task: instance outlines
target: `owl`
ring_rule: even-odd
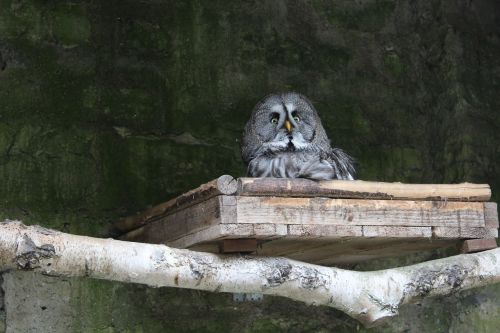
[[[355,172],[352,158],[341,149],[332,147],[315,109],[309,100],[303,95],[292,92],[273,94],[266,97],[256,105],[245,127],[241,144],[241,151],[242,157],[247,167],[247,176],[254,177],[301,178],[307,178],[315,180],[326,180],[333,179],[352,180]]]

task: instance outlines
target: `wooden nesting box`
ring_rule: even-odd
[[[498,235],[497,203],[489,202],[491,192],[488,185],[467,183],[446,185],[387,183],[359,181],[315,181],[304,179],[244,178],[235,179],[226,175],[137,215],[123,219],[116,224],[123,240],[165,244],[169,246],[216,253],[244,252],[270,256],[283,256],[307,262],[325,265],[353,263],[373,258],[398,255],[452,245],[460,245],[465,253],[495,248]]]

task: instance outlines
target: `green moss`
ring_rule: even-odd
[[[406,66],[401,62],[401,60],[397,54],[393,53],[387,53],[386,55],[385,53],[383,60],[385,69],[392,75],[395,77],[399,77],[404,74],[406,70]]]
[[[91,29],[90,23],[87,17],[77,15],[63,11],[52,12],[52,27],[51,31],[54,38],[66,47],[72,47],[82,43],[88,42],[90,37]]]
[[[90,86],[84,89],[82,96],[82,102],[83,106],[89,109],[93,109],[93,108],[97,107],[98,99],[99,97],[97,89],[98,88],[93,85]]]
[[[478,6],[466,11],[449,10],[442,0],[410,6],[389,1],[242,2],[160,1],[52,2],[34,1],[4,1],[0,3],[0,54],[7,65],[0,75],[0,218],[19,218],[29,224],[39,224],[73,233],[103,236],[114,220],[170,198],[222,174],[243,175],[245,170],[238,151],[242,129],[255,103],[272,91],[296,90],[308,96],[316,106],[333,144],[343,148],[357,158],[359,179],[414,182],[449,182],[474,181],[491,183],[496,198],[500,187],[498,137],[497,96],[496,55],[500,47],[489,27],[493,19]],[[322,307],[318,308],[267,296],[261,304],[235,304],[228,295],[150,288],[108,282],[75,280],[73,303],[78,330],[113,332],[275,331],[350,332],[444,331],[468,326],[457,315],[444,313],[451,303],[441,299],[403,308],[401,316],[385,327],[367,330],[337,311]],[[456,312],[485,331],[494,326],[496,313],[458,298]],[[370,269],[431,258],[424,254],[420,256],[387,262],[374,262]],[[495,294],[490,292],[491,302],[496,305]],[[467,22],[467,30],[459,22]]]
[[[246,333],[257,332],[267,333],[278,332],[282,332],[284,328],[280,323],[274,320],[268,319],[264,320],[255,320],[251,328],[247,328],[244,332]]]
[[[47,36],[48,32],[46,25],[43,24],[43,14],[42,10],[38,5],[37,1],[3,1],[0,5],[0,34],[6,38],[18,38],[20,35],[27,39],[35,42],[43,39]]]
[[[500,287],[496,285],[485,287],[482,293],[478,295],[474,293],[466,292],[464,294],[462,308],[457,315],[453,317],[450,327],[450,331],[457,332],[467,332],[471,331],[482,332],[495,332],[499,326],[500,322],[500,309],[498,306],[498,301],[500,298]]]
[[[330,14],[328,18],[331,23],[349,29],[365,31],[377,31],[381,29],[394,12],[395,4],[393,1],[372,1],[360,6],[355,4],[351,6],[344,6],[346,7],[339,6],[335,7],[329,11]]]

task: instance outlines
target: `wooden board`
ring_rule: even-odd
[[[173,239],[168,241],[162,241],[157,243],[164,243],[170,246],[181,248],[188,248],[196,244],[216,240],[228,238],[234,238],[238,239],[245,238],[254,238],[262,240],[272,239],[287,236],[287,230],[286,226],[281,225],[261,224],[257,225],[249,224],[231,224],[227,223],[212,226],[186,235],[177,239]]]
[[[212,198],[222,194],[230,195],[236,193],[237,187],[237,183],[235,179],[228,175],[224,175],[211,181],[166,202],[153,207],[139,214],[121,219],[114,224],[113,232],[122,233],[138,228],[150,222],[179,210],[182,210]]]
[[[488,185],[465,184],[445,185],[412,185],[396,183],[380,183],[356,181],[336,181],[318,182],[302,179],[256,179],[242,178],[235,180],[229,176],[224,176],[168,202],[157,206],[131,218],[122,220],[121,230],[128,230],[119,237],[123,240],[166,244],[174,247],[213,252],[251,252],[260,255],[284,256],[313,263],[328,265],[352,263],[387,256],[394,256],[448,246],[460,246],[474,252],[483,246],[493,246],[491,240],[498,237],[498,216],[496,203],[482,202],[490,196]],[[445,197],[445,201],[427,200]]]
[[[493,202],[486,202],[485,204],[484,202],[485,220],[485,226],[489,228],[496,229],[500,228],[499,227],[499,223],[497,209],[497,203]]]
[[[489,185],[465,183],[457,184],[414,184],[375,182],[357,180],[353,181],[337,180],[317,181],[301,178],[294,179],[280,178],[238,178],[237,196],[273,196],[296,197],[320,197],[343,198],[378,199],[401,200],[412,200],[475,201],[488,201],[492,195]]]
[[[484,204],[476,202],[449,202],[445,203],[428,201],[378,200],[313,198],[250,197],[233,197],[236,201],[236,210],[235,223],[263,223],[296,224],[361,225],[400,226],[432,226],[455,227],[463,226],[474,227],[485,227],[484,212]]]
[[[429,251],[433,249],[454,246],[458,244],[456,240],[432,240],[422,241],[422,239],[386,239],[382,240],[373,238],[369,239],[353,239],[330,241],[321,240],[297,242],[296,240],[277,240],[262,242],[257,246],[256,255],[265,256],[282,256],[293,259],[321,265],[333,265],[359,263],[367,260],[387,257],[392,256],[400,256],[415,252]],[[208,242],[190,246],[191,250],[217,253],[219,246],[217,242]]]
[[[463,242],[463,245],[461,249],[462,253],[469,253],[482,251],[492,249],[497,247],[497,243],[495,239],[470,239],[472,240],[467,240]]]
[[[153,243],[165,243],[190,234],[199,230],[205,229],[210,226],[217,225],[223,222],[221,215],[221,205],[220,203],[221,197],[213,197],[188,209],[180,210],[152,221],[144,225],[138,229],[132,231],[119,237],[119,239],[124,240]]]

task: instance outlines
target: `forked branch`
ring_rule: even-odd
[[[30,270],[56,276],[79,276],[134,283],[139,283],[157,287],[163,286],[204,290],[219,292],[259,293],[282,296],[310,304],[330,306],[343,311],[367,326],[374,326],[398,314],[399,306],[430,296],[449,294],[458,291],[500,282],[500,248],[475,254],[466,254],[404,267],[371,272],[359,272],[308,264],[284,258],[218,255],[173,248],[162,245],[155,245],[71,235],[35,226],[28,227],[17,221],[0,222],[0,271],[9,269]]]

